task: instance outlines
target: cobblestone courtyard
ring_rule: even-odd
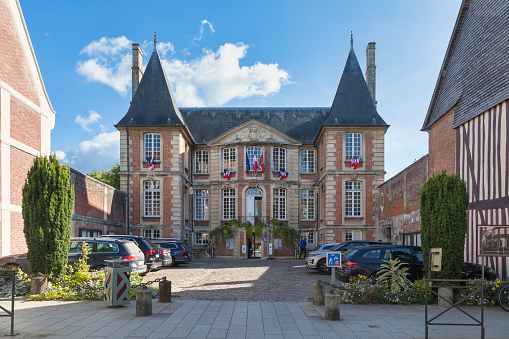
[[[171,268],[163,268],[156,272],[152,272],[146,275],[144,280],[146,281],[165,276],[172,282],[172,298],[184,300],[269,301],[288,301],[301,302],[312,300],[312,285],[319,279],[323,281],[330,281],[330,276],[325,276],[305,267],[304,260],[266,260],[254,259],[244,260],[222,259],[212,259],[208,260],[195,260],[189,264]]]

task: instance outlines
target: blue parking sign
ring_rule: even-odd
[[[341,252],[327,252],[327,266],[330,267],[341,267]]]

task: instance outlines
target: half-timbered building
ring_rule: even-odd
[[[121,134],[121,189],[129,194],[130,227],[135,233],[154,238],[162,237],[188,240],[196,250],[207,245],[209,231],[232,219],[253,223],[275,219],[299,231],[311,247],[318,243],[362,239],[373,240],[377,238],[374,220],[377,203],[376,187],[384,180],[384,135],[388,126],[378,113],[375,104],[375,43],[368,43],[366,79],[363,74],[354,51],[353,40],[332,107],[286,108],[178,108],[165,74],[155,44],[148,64],[142,73],[142,50],[138,44],[133,44],[133,96],[129,110],[116,126]],[[251,256],[268,257],[269,243],[274,245],[274,256],[287,257],[294,255],[293,248],[285,246],[268,231],[260,239],[239,232],[216,248],[216,256],[243,258]]]

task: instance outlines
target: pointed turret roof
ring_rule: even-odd
[[[127,113],[119,122],[116,127],[133,126],[181,126],[185,125],[180,112],[177,106],[170,86],[169,85],[157,51],[155,43],[154,44],[154,49],[137,90]]]
[[[360,67],[353,48],[353,40],[351,40],[351,48],[346,63],[330,112],[326,118],[323,126],[333,125],[354,126],[388,126],[378,113],[374,104]]]

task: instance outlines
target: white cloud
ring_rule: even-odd
[[[201,40],[205,29],[205,25],[209,25],[207,26],[209,27],[211,32],[214,33],[215,31],[213,28],[212,24],[208,21],[204,19],[204,20],[201,21],[201,23],[199,31],[199,36],[195,37],[194,40],[199,41]]]
[[[131,79],[131,41],[124,36],[114,38],[109,38],[103,37],[92,42],[81,50],[80,55],[88,56],[91,59],[85,60],[80,60],[77,65],[77,72],[91,82],[99,82],[108,85],[123,95],[127,94]]]
[[[95,111],[91,110],[89,112],[89,116],[88,118],[84,118],[79,115],[78,114],[75,120],[75,123],[79,124],[83,129],[89,132],[93,131],[87,126],[96,122],[100,119],[102,118],[100,114]]]
[[[60,161],[84,173],[89,173],[95,170],[107,170],[117,163],[119,163],[120,149],[120,134],[117,130],[113,132],[102,133],[93,137],[92,139],[83,141],[76,147],[65,152],[61,151],[56,151],[57,157]]]
[[[289,84],[289,72],[280,69],[277,63],[265,64],[258,62],[251,66],[240,66],[240,60],[246,56],[248,45],[227,43],[221,46],[216,53],[205,49],[202,56],[188,62],[175,59],[162,60],[168,79],[172,84],[178,104],[182,106],[220,106],[233,99],[241,99],[257,95],[266,96],[278,92],[283,84]]]
[[[218,51],[203,50],[201,55],[193,59],[184,61],[174,58],[166,58],[162,55],[174,51],[174,46],[168,42],[159,42],[158,46],[166,73],[176,97],[178,106],[220,106],[234,99],[241,99],[256,96],[265,96],[279,92],[282,85],[289,84],[290,76],[288,72],[280,68],[277,63],[266,64],[258,62],[250,66],[240,66],[240,60],[246,56],[249,46],[242,43],[235,44],[227,43],[219,47]],[[77,67],[78,73],[86,77],[90,81],[103,83],[113,88],[122,95],[126,94],[130,86],[131,76],[131,61],[130,42],[126,37],[112,38],[102,38],[91,43],[82,50],[81,54],[92,58],[79,61]],[[213,32],[213,27],[208,21],[203,20],[200,33],[207,24]]]

